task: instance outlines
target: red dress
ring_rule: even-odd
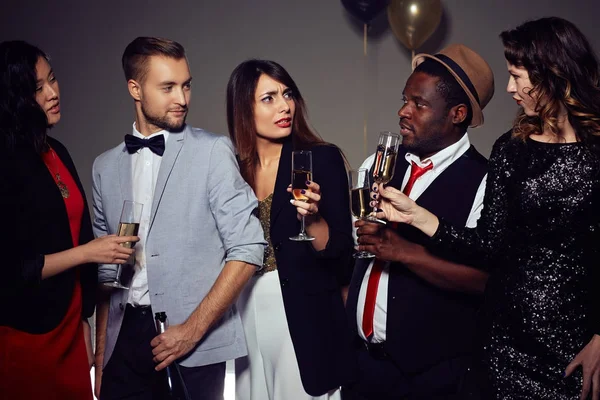
[[[79,278],[76,278],[70,305],[61,323],[51,331],[43,334],[32,334],[20,331],[10,327],[0,327],[0,343],[10,343],[6,360],[0,360],[0,399],[15,400],[59,399],[88,400],[93,399],[89,369],[82,325],[82,299]],[[56,171],[60,176],[60,180],[68,187],[69,195],[64,200],[69,220],[74,248],[78,243],[84,206],[83,198],[73,178],[66,167],[52,149],[41,156],[57,182]]]

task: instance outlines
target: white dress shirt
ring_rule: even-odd
[[[422,175],[414,184],[409,195],[411,199],[416,200],[442,172],[470,148],[470,142],[466,133],[459,141],[449,146],[428,158],[422,160],[414,154],[407,153],[405,158],[409,165],[406,171],[401,188],[403,190],[409,179],[411,170],[410,165],[414,161],[419,167],[424,167],[433,162],[433,168]],[[389,263],[385,263],[379,282],[374,313],[373,330],[373,335],[371,342],[377,343],[384,342],[386,338],[387,306],[389,275]],[[363,315],[369,278],[375,258],[370,264],[363,279],[358,297],[357,312],[357,323],[359,335],[363,340],[367,340],[362,328]],[[466,227],[475,227],[482,211],[486,180],[487,174],[479,186],[469,215],[466,223]],[[364,161],[360,168],[370,168],[374,161],[375,153]]]
[[[149,148],[145,147],[130,155],[131,159],[132,185],[133,201],[143,204],[142,215],[138,235],[140,239],[136,244],[135,249],[135,257],[134,274],[130,286],[127,302],[135,306],[150,305],[147,277],[146,264],[145,243],[147,236],[147,231],[149,224],[153,198],[158,174],[160,168],[162,157],[155,154]],[[148,139],[160,135],[164,135],[165,146],[169,136],[169,132],[165,130],[155,133],[147,137],[144,136],[137,130],[134,122],[132,135],[139,138]]]

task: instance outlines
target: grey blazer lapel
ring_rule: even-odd
[[[117,172],[119,176],[120,190],[120,206],[122,206],[125,200],[133,200],[132,172],[131,165],[131,159],[124,145],[121,153],[119,153],[117,162],[118,168]]]
[[[150,223],[147,232],[150,232],[154,221],[157,209],[159,205],[168,180],[177,159],[179,155],[189,128],[186,126],[184,130],[180,133],[174,132],[170,132],[168,141],[167,141],[164,154],[163,154],[154,192],[150,218]]]

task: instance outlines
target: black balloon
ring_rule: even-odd
[[[371,20],[372,20],[387,7],[389,0],[341,0],[343,5],[349,13],[359,20],[365,24],[369,24]]]

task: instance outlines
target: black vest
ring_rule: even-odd
[[[428,369],[442,361],[473,353],[476,336],[475,314],[480,304],[481,297],[441,289],[432,285],[401,265],[392,264],[389,269],[388,303],[387,307],[386,350],[404,372],[417,373]],[[464,227],[469,215],[479,186],[487,171],[487,160],[471,146],[463,155],[442,172],[418,198],[417,203],[431,212],[457,226]],[[400,189],[409,164],[404,159],[406,152],[402,146],[399,151],[394,177],[389,185]],[[428,238],[420,231],[408,225],[400,224],[397,230],[400,235],[414,242],[424,244]]]

